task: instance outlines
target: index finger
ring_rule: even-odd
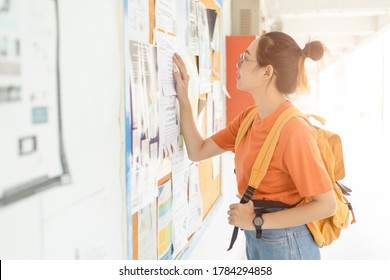
[[[240,203],[233,203],[235,204],[231,204],[229,207],[230,210],[235,210],[233,209],[237,208],[238,205],[240,205]]]
[[[176,58],[181,64],[185,64],[183,59],[181,57],[176,51],[174,54],[174,58]]]
[[[175,53],[173,57],[174,60],[180,71],[181,72],[186,72],[186,68],[185,63],[178,53]]]

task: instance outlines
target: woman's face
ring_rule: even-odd
[[[237,89],[244,90],[250,92],[255,88],[257,88],[261,83],[259,77],[262,67],[259,66],[257,62],[256,57],[257,50],[259,38],[257,38],[249,45],[245,52],[241,54],[237,63],[236,79],[237,83]]]

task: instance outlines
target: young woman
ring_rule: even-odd
[[[312,201],[304,205],[263,213],[256,211],[252,201],[246,204],[237,203],[230,205],[228,212],[228,220],[230,224],[245,230],[247,259],[320,259],[319,249],[306,226],[310,222],[332,216],[336,210],[336,204],[331,182],[321,159],[312,127],[303,118],[291,118],[283,128],[278,143],[266,175],[260,185],[255,191],[252,199],[277,201],[290,205],[295,205],[305,197],[311,196]],[[236,152],[234,148],[235,139],[241,123],[250,110],[246,109],[223,129],[204,141],[197,130],[192,114],[188,94],[189,77],[184,62],[177,53],[172,57],[178,68],[174,73],[176,90],[180,108],[181,124],[189,158],[196,162],[229,151],[235,152],[235,165],[239,194],[243,194],[247,187],[252,166],[273,124],[282,112],[293,105],[286,96],[300,89],[308,89],[308,83],[304,64],[307,57],[317,62],[324,55],[324,47],[320,41],[308,42],[302,50],[290,36],[281,32],[269,32],[254,40],[240,56],[237,65],[237,87],[251,94],[258,109],[258,114]],[[256,238],[256,232],[261,229],[261,238]]]

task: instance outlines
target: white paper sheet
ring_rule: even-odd
[[[179,122],[177,109],[176,104],[176,97],[172,96],[165,97],[161,95],[159,104],[160,120],[160,157],[172,156],[178,149],[179,133]]]
[[[189,21],[189,1],[187,0],[176,0],[176,16],[177,22],[181,23],[177,25],[177,34],[176,32],[177,41],[182,43],[184,46],[189,47],[190,45],[190,37],[189,30],[190,32]]]
[[[172,206],[173,234],[173,246],[174,250],[173,259],[184,249],[188,242],[187,238],[189,209],[188,202],[188,185],[189,165],[189,161],[186,154],[185,150],[181,150],[173,157],[172,164],[172,174],[173,202]]]
[[[176,49],[177,42],[175,37],[166,34],[161,32],[156,33],[157,52],[158,74],[159,88],[161,88],[164,96],[169,96],[176,95],[176,89],[175,91],[173,72],[174,63],[172,58],[174,54],[177,50]]]
[[[197,0],[190,0],[189,5],[189,20],[190,38],[190,42],[192,50],[195,55],[199,55],[199,45],[198,24],[198,7],[199,1]]]
[[[157,260],[157,216],[156,201],[154,201],[138,211],[138,260]]]
[[[198,23],[199,45],[199,69],[200,91],[202,93],[209,93],[212,89],[212,78],[211,49],[208,24],[206,8],[203,3],[199,3],[198,8]]]
[[[191,164],[189,171],[189,191],[188,198],[189,204],[189,208],[188,237],[194,233],[201,227],[202,223],[202,217],[203,213],[202,204],[202,200],[200,191],[199,170],[197,164]]]
[[[132,168],[130,172],[131,182],[131,208],[132,206],[131,213],[133,214],[150,203],[156,198],[157,194],[157,184],[156,179],[157,175],[156,166],[150,166],[146,167],[140,166],[137,168]]]
[[[133,41],[129,41],[130,51],[130,79],[131,87],[132,109],[132,129],[139,129],[141,134],[146,134],[146,138],[151,140],[152,144],[157,141],[158,129],[158,99],[156,59],[156,47],[146,44]]]
[[[149,31],[150,27],[149,22],[149,1],[141,0],[128,0],[128,15],[129,21],[128,19],[129,40],[137,41],[145,43],[149,43]]]
[[[156,24],[156,28],[164,31],[169,33],[176,34],[176,20],[175,5],[173,0],[156,0],[155,4],[156,6],[155,11]]]
[[[159,134],[159,124],[157,88],[156,57],[156,48],[150,45],[134,41],[129,41],[130,53],[130,76],[132,107],[132,150],[130,162],[131,162],[131,189],[132,213],[134,213],[152,202],[157,197],[157,178],[158,156],[157,150]]]

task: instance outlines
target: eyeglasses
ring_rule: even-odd
[[[246,53],[244,53],[246,52],[242,53],[239,55],[239,59],[237,65],[238,67],[242,67],[241,66],[244,61],[254,62],[257,62],[257,60],[254,60],[246,58]]]

